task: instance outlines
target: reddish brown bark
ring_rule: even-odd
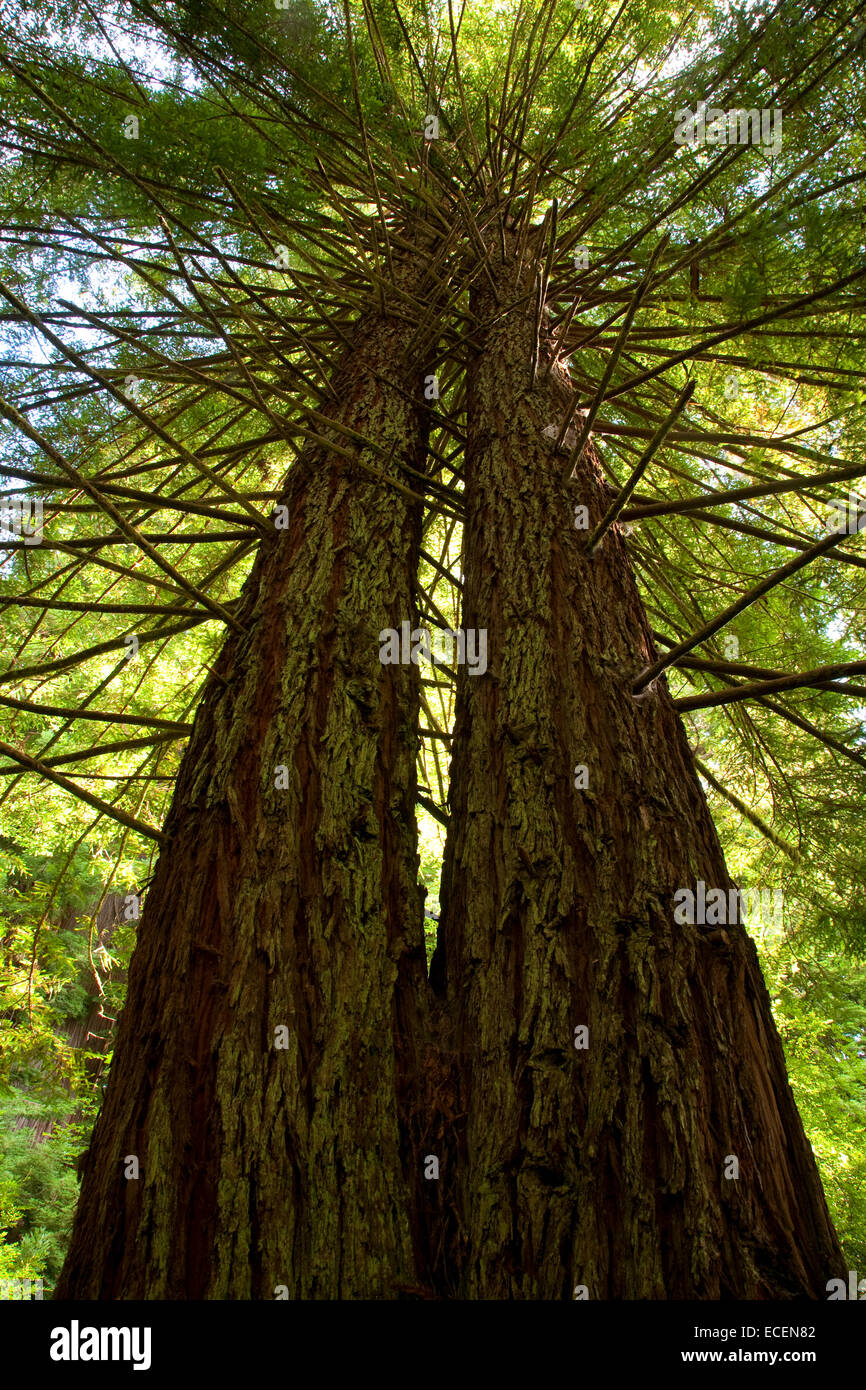
[[[168,839],[145,904],[104,1105],[94,1131],[71,1244],[56,1294],[60,1298],[273,1298],[279,1288],[292,1298],[390,1298],[418,1282],[413,1206],[418,1166],[411,1135],[398,1116],[414,1081],[426,983],[414,813],[418,668],[379,664],[379,630],[414,619],[419,504],[333,452],[308,451],[290,471],[285,496],[291,523],[261,547],[237,611],[246,635],[228,637],[199,709],[165,828]],[[360,460],[405,485],[400,463],[424,468],[424,402],[413,312],[399,299],[400,317],[368,315],[336,372],[333,417],[377,443]],[[140,1177],[124,1177],[125,1156],[138,1156]],[[278,1027],[285,1026],[287,1047],[276,1048]]]
[[[573,484],[544,429],[560,423],[571,391],[560,365],[547,374],[546,327],[533,386],[532,256],[522,272],[510,255],[476,283],[476,354],[470,370],[463,626],[488,630],[487,674],[460,673],[440,940],[432,974],[439,1012],[428,1020],[414,816],[418,668],[379,665],[379,630],[415,621],[418,504],[332,453],[309,452],[288,475],[291,527],[262,548],[238,609],[247,635],[228,639],[197,717],[166,828],[169,838],[146,903],[105,1103],[94,1133],[73,1240],[56,1296],[206,1298],[385,1297],[430,1291],[473,1298],[571,1298],[578,1284],[593,1298],[819,1297],[843,1264],[790,1088],[753,944],[739,924],[711,930],[674,923],[673,894],[696,883],[732,887],[680,722],[662,681],[650,698],[634,701],[630,684],[655,653],[622,536],[611,532],[594,560],[582,555],[572,508],[584,503],[594,525],[605,505],[598,455],[590,448]],[[361,460],[397,480],[400,460],[424,469],[423,368],[409,317],[367,318],[337,372],[340,421],[381,445]],[[425,1155],[439,1158],[440,1181],[422,1180]],[[141,1177],[124,1179],[124,1156],[139,1157]],[[574,766],[587,765],[589,787],[574,787]],[[277,1027],[286,1026],[288,1048],[274,1048]],[[590,1046],[573,1047],[582,1025]]]
[[[613,530],[592,560],[583,556],[573,506],[585,503],[593,527],[607,508],[598,456],[590,447],[572,484],[564,482],[565,457],[543,433],[562,422],[571,390],[562,365],[546,375],[550,346],[544,324],[538,381],[529,388],[534,331],[532,254],[520,275],[511,234],[507,264],[495,250],[491,263],[499,300],[481,277],[471,306],[479,326],[468,385],[464,625],[488,630],[489,666],[486,676],[460,675],[451,788],[452,815],[443,873],[441,930],[432,975],[452,1027],[465,1129],[454,1133],[458,1209],[466,1241],[459,1288],[469,1298],[571,1298],[580,1285],[591,1299],[761,1298],[820,1297],[843,1263],[812,1155],[794,1104],[754,945],[740,924],[717,929],[674,924],[673,895],[680,888],[732,886],[682,727],[662,678],[655,693],[637,702],[630,692],[635,677],[656,655],[623,538]],[[588,1026],[589,1048],[575,1048],[575,1028]],[[574,768],[588,767],[588,789],[576,789]],[[725,1177],[728,1155],[738,1158],[739,1179]]]

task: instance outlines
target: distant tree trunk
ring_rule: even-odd
[[[93,1087],[97,1085],[105,1064],[102,1054],[108,1052],[112,1037],[114,1020],[103,1014],[101,987],[103,983],[125,981],[125,971],[115,967],[99,978],[89,960],[79,975],[78,984],[92,1003],[86,1015],[68,1019],[62,1029],[67,1045],[75,1049],[85,1049],[91,1054],[85,1061],[84,1070]],[[121,895],[109,891],[95,907],[96,911],[94,951],[101,946],[108,950],[117,925],[124,899]],[[62,1122],[45,1116],[17,1115],[12,1128],[31,1130],[31,1146],[43,1142],[62,1123],[76,1123],[82,1119],[82,1109],[77,1105]],[[68,911],[60,923],[61,931],[74,931],[80,924],[74,911]]]
[[[415,578],[421,519],[416,501],[337,454],[318,447],[306,451],[289,473],[285,495],[291,523],[261,547],[236,613],[248,634],[227,639],[199,709],[165,828],[168,838],[146,899],[104,1104],[95,1128],[70,1247],[56,1298],[270,1299],[281,1285],[291,1298],[390,1298],[417,1282],[413,1201],[419,1163],[398,1111],[410,1109],[426,983],[414,807],[418,690],[416,666],[380,664],[379,630],[415,619]],[[413,312],[395,295],[399,316],[368,314],[337,367],[331,417],[379,444],[360,459],[406,488],[402,463],[423,471],[425,405]],[[138,1156],[140,1177],[124,1177],[126,1155]],[[354,448],[343,433],[332,433],[338,449]]]
[[[111,1050],[116,1020],[104,1014],[100,984],[118,984],[127,982],[127,972],[118,965],[111,968],[99,980],[88,962],[88,969],[80,982],[93,1001],[93,1006],[84,1019],[75,1020],[69,1028],[67,1040],[72,1047],[86,1049],[90,1054],[85,1063],[85,1072],[95,1088],[100,1082],[106,1066],[106,1056]],[[97,907],[93,945],[94,962],[97,972],[102,960],[100,948],[110,953],[110,947],[115,933],[122,919],[126,895],[108,891]],[[70,1122],[80,1122],[83,1113],[79,1105],[70,1116]]]
[[[588,449],[573,483],[563,481],[567,458],[543,432],[562,423],[572,393],[562,365],[546,373],[551,348],[545,322],[536,385],[530,390],[535,262],[530,249],[520,274],[510,233],[507,265],[495,249],[490,263],[500,300],[481,277],[474,295],[478,350],[469,370],[463,623],[489,631],[488,674],[460,673],[451,783],[452,812],[443,873],[441,929],[431,975],[452,1025],[464,1120],[455,1155],[458,1208],[466,1239],[460,1293],[468,1298],[571,1298],[580,1284],[591,1299],[819,1298],[843,1266],[811,1150],[795,1107],[755,948],[742,926],[676,926],[672,898],[678,888],[733,887],[682,728],[663,679],[655,693],[636,701],[629,692],[634,678],[656,655],[622,537],[611,531],[593,560],[582,556],[574,506],[585,503],[594,526],[607,506],[598,454]]]

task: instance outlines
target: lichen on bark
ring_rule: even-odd
[[[417,1163],[408,1126],[426,987],[415,812],[418,668],[380,665],[378,632],[414,616],[420,505],[397,486],[381,485],[363,463],[401,484],[403,463],[424,471],[426,422],[421,375],[424,341],[404,306],[398,316],[370,311],[334,371],[332,418],[373,442],[354,460],[345,459],[345,432],[332,436],[342,452],[310,447],[290,469],[281,502],[289,507],[289,526],[263,543],[237,608],[244,635],[229,635],[199,707],[165,828],[168,839],[147,896],[105,1100],[94,1131],[73,1236],[56,1296],[83,1298],[269,1298],[283,1285],[291,1298],[391,1298],[417,1281],[413,1201]],[[140,1157],[141,1177],[126,1182],[120,1160],[130,1152]],[[287,1028],[287,1047],[274,1046],[279,1026]],[[403,270],[419,293],[417,266]]]
[[[488,630],[489,668],[486,677],[459,676],[439,937],[431,975],[451,1032],[465,1126],[457,1140],[457,1207],[465,1238],[458,1289],[469,1298],[569,1298],[580,1283],[592,1298],[818,1297],[843,1264],[813,1158],[796,1110],[754,946],[740,924],[712,933],[673,923],[673,893],[700,880],[727,890],[732,885],[680,721],[662,679],[650,698],[633,699],[631,683],[656,654],[625,544],[615,527],[592,559],[583,554],[573,508],[585,504],[594,527],[608,505],[599,455],[590,443],[570,481],[554,440],[574,394],[566,369],[550,359],[551,340],[542,317],[538,372],[530,380],[536,323],[532,302],[541,259],[530,241],[522,261],[510,231],[504,260],[497,243],[472,295],[476,348],[468,369],[463,623]],[[739,1179],[724,1178],[727,1155],[739,1157]],[[573,769],[587,766],[588,787],[576,788]],[[573,1046],[579,1026],[588,1027],[588,1048]]]

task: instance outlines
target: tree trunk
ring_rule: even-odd
[[[630,694],[634,679],[656,656],[622,536],[614,528],[591,560],[582,555],[575,503],[587,505],[592,527],[607,508],[598,454],[589,448],[572,483],[564,482],[567,457],[543,432],[562,423],[572,392],[562,365],[547,373],[551,342],[543,320],[538,378],[530,390],[535,268],[531,251],[519,273],[512,233],[505,265],[497,250],[490,261],[500,303],[483,277],[474,295],[478,350],[469,370],[463,626],[488,629],[488,674],[460,673],[440,933],[431,975],[453,1027],[464,1127],[454,1138],[459,1216],[466,1235],[459,1292],[469,1298],[699,1299],[821,1297],[843,1263],[811,1151],[797,1114],[754,945],[742,926],[676,925],[672,899],[678,889],[733,887],[666,681],[640,701]]]
[[[68,1046],[75,1049],[86,1049],[90,1055],[84,1062],[84,1072],[93,1087],[97,1086],[106,1064],[105,1055],[110,1051],[114,1021],[103,1013],[101,984],[125,982],[126,973],[118,967],[111,968],[100,978],[95,972],[99,967],[89,961],[80,973],[78,983],[92,1003],[86,1016],[69,1019],[61,1028]],[[102,946],[107,952],[119,922],[124,896],[109,891],[98,905],[95,925],[96,931],[94,953]],[[30,1147],[43,1142],[61,1125],[81,1123],[83,1116],[82,1107],[78,1104],[62,1121],[42,1116],[23,1115],[15,1116],[13,1129],[28,1128],[31,1132]],[[62,931],[74,931],[82,925],[74,910],[70,910],[60,924]],[[69,1081],[64,1080],[65,1089],[71,1089]]]
[[[71,1243],[56,1298],[150,1299],[315,1298],[390,1298],[417,1281],[413,1206],[418,1163],[399,1111],[410,1107],[426,981],[414,805],[418,694],[417,667],[380,664],[380,630],[413,618],[420,519],[417,502],[331,451],[308,450],[287,475],[288,526],[262,544],[237,610],[246,634],[227,639],[199,708],[165,828],[167,837],[144,908],[104,1104],[94,1131]],[[417,336],[404,300],[397,298],[398,316],[368,315],[333,377],[338,400],[328,414],[381,446],[360,455],[368,465],[405,484],[402,462],[423,470],[425,410]],[[139,1177],[126,1177],[128,1154],[140,1161]]]

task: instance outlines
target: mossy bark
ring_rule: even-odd
[[[165,829],[169,837],[146,901],[105,1102],[93,1134],[73,1236],[57,1298],[271,1298],[281,1285],[291,1298],[388,1298],[430,1291],[473,1298],[571,1298],[578,1284],[593,1298],[820,1297],[843,1263],[792,1095],[754,947],[741,926],[676,926],[672,895],[697,883],[732,887],[684,735],[664,682],[644,701],[631,698],[632,678],[656,656],[622,537],[614,530],[591,561],[581,554],[574,504],[598,520],[606,503],[597,455],[589,449],[573,484],[544,429],[560,423],[570,394],[566,372],[550,361],[543,321],[538,378],[531,384],[533,256],[520,269],[509,233],[507,263],[493,259],[474,293],[477,353],[469,373],[463,626],[488,629],[488,673],[460,675],[439,945],[431,974],[438,1006],[428,1012],[414,811],[418,668],[379,664],[379,631],[415,619],[419,514],[415,503],[333,452],[309,451],[288,475],[289,529],[262,547],[238,608],[247,635],[228,638],[198,713]],[[336,372],[335,418],[379,444],[359,460],[399,480],[399,460],[423,470],[425,413],[416,332],[404,316],[366,318]],[[440,1181],[423,1181],[425,1155],[439,1157]],[[123,1175],[127,1154],[140,1160],[138,1178]],[[575,787],[574,766],[587,765],[588,787]]]
[[[70,1249],[55,1296],[61,1299],[271,1299],[282,1285],[291,1298],[390,1298],[418,1280],[413,1208],[419,1162],[400,1112],[410,1112],[426,985],[414,804],[418,698],[417,667],[379,663],[379,631],[416,615],[414,589],[420,528],[417,504],[336,454],[318,448],[302,457],[288,475],[289,526],[262,545],[237,611],[247,635],[228,637],[199,709],[165,828],[168,838],[144,906],[107,1092],[92,1139]],[[400,461],[423,470],[425,455],[422,369],[410,312],[396,317],[369,315],[333,376],[339,402],[328,413],[381,446],[361,460],[405,484]],[[140,1177],[124,1177],[126,1155],[138,1156]]]
[[[582,555],[574,505],[587,505],[594,526],[607,506],[598,454],[590,447],[570,484],[564,478],[566,457],[543,432],[562,422],[572,392],[561,364],[547,374],[551,344],[542,321],[539,375],[529,386],[534,333],[532,255],[520,271],[511,234],[506,264],[495,250],[490,265],[499,296],[480,278],[472,306],[479,327],[468,387],[464,626],[488,629],[488,673],[460,675],[451,782],[451,819],[443,873],[441,928],[431,974],[453,1028],[464,1127],[455,1135],[458,1211],[466,1242],[458,1289],[468,1298],[572,1298],[578,1285],[593,1299],[819,1298],[843,1264],[808,1141],[796,1110],[754,945],[740,924],[711,929],[675,925],[672,899],[677,889],[732,886],[682,727],[662,678],[655,693],[639,701],[631,695],[632,680],[656,655],[622,535],[612,530],[593,560]],[[588,768],[588,788],[576,787],[578,764]]]

